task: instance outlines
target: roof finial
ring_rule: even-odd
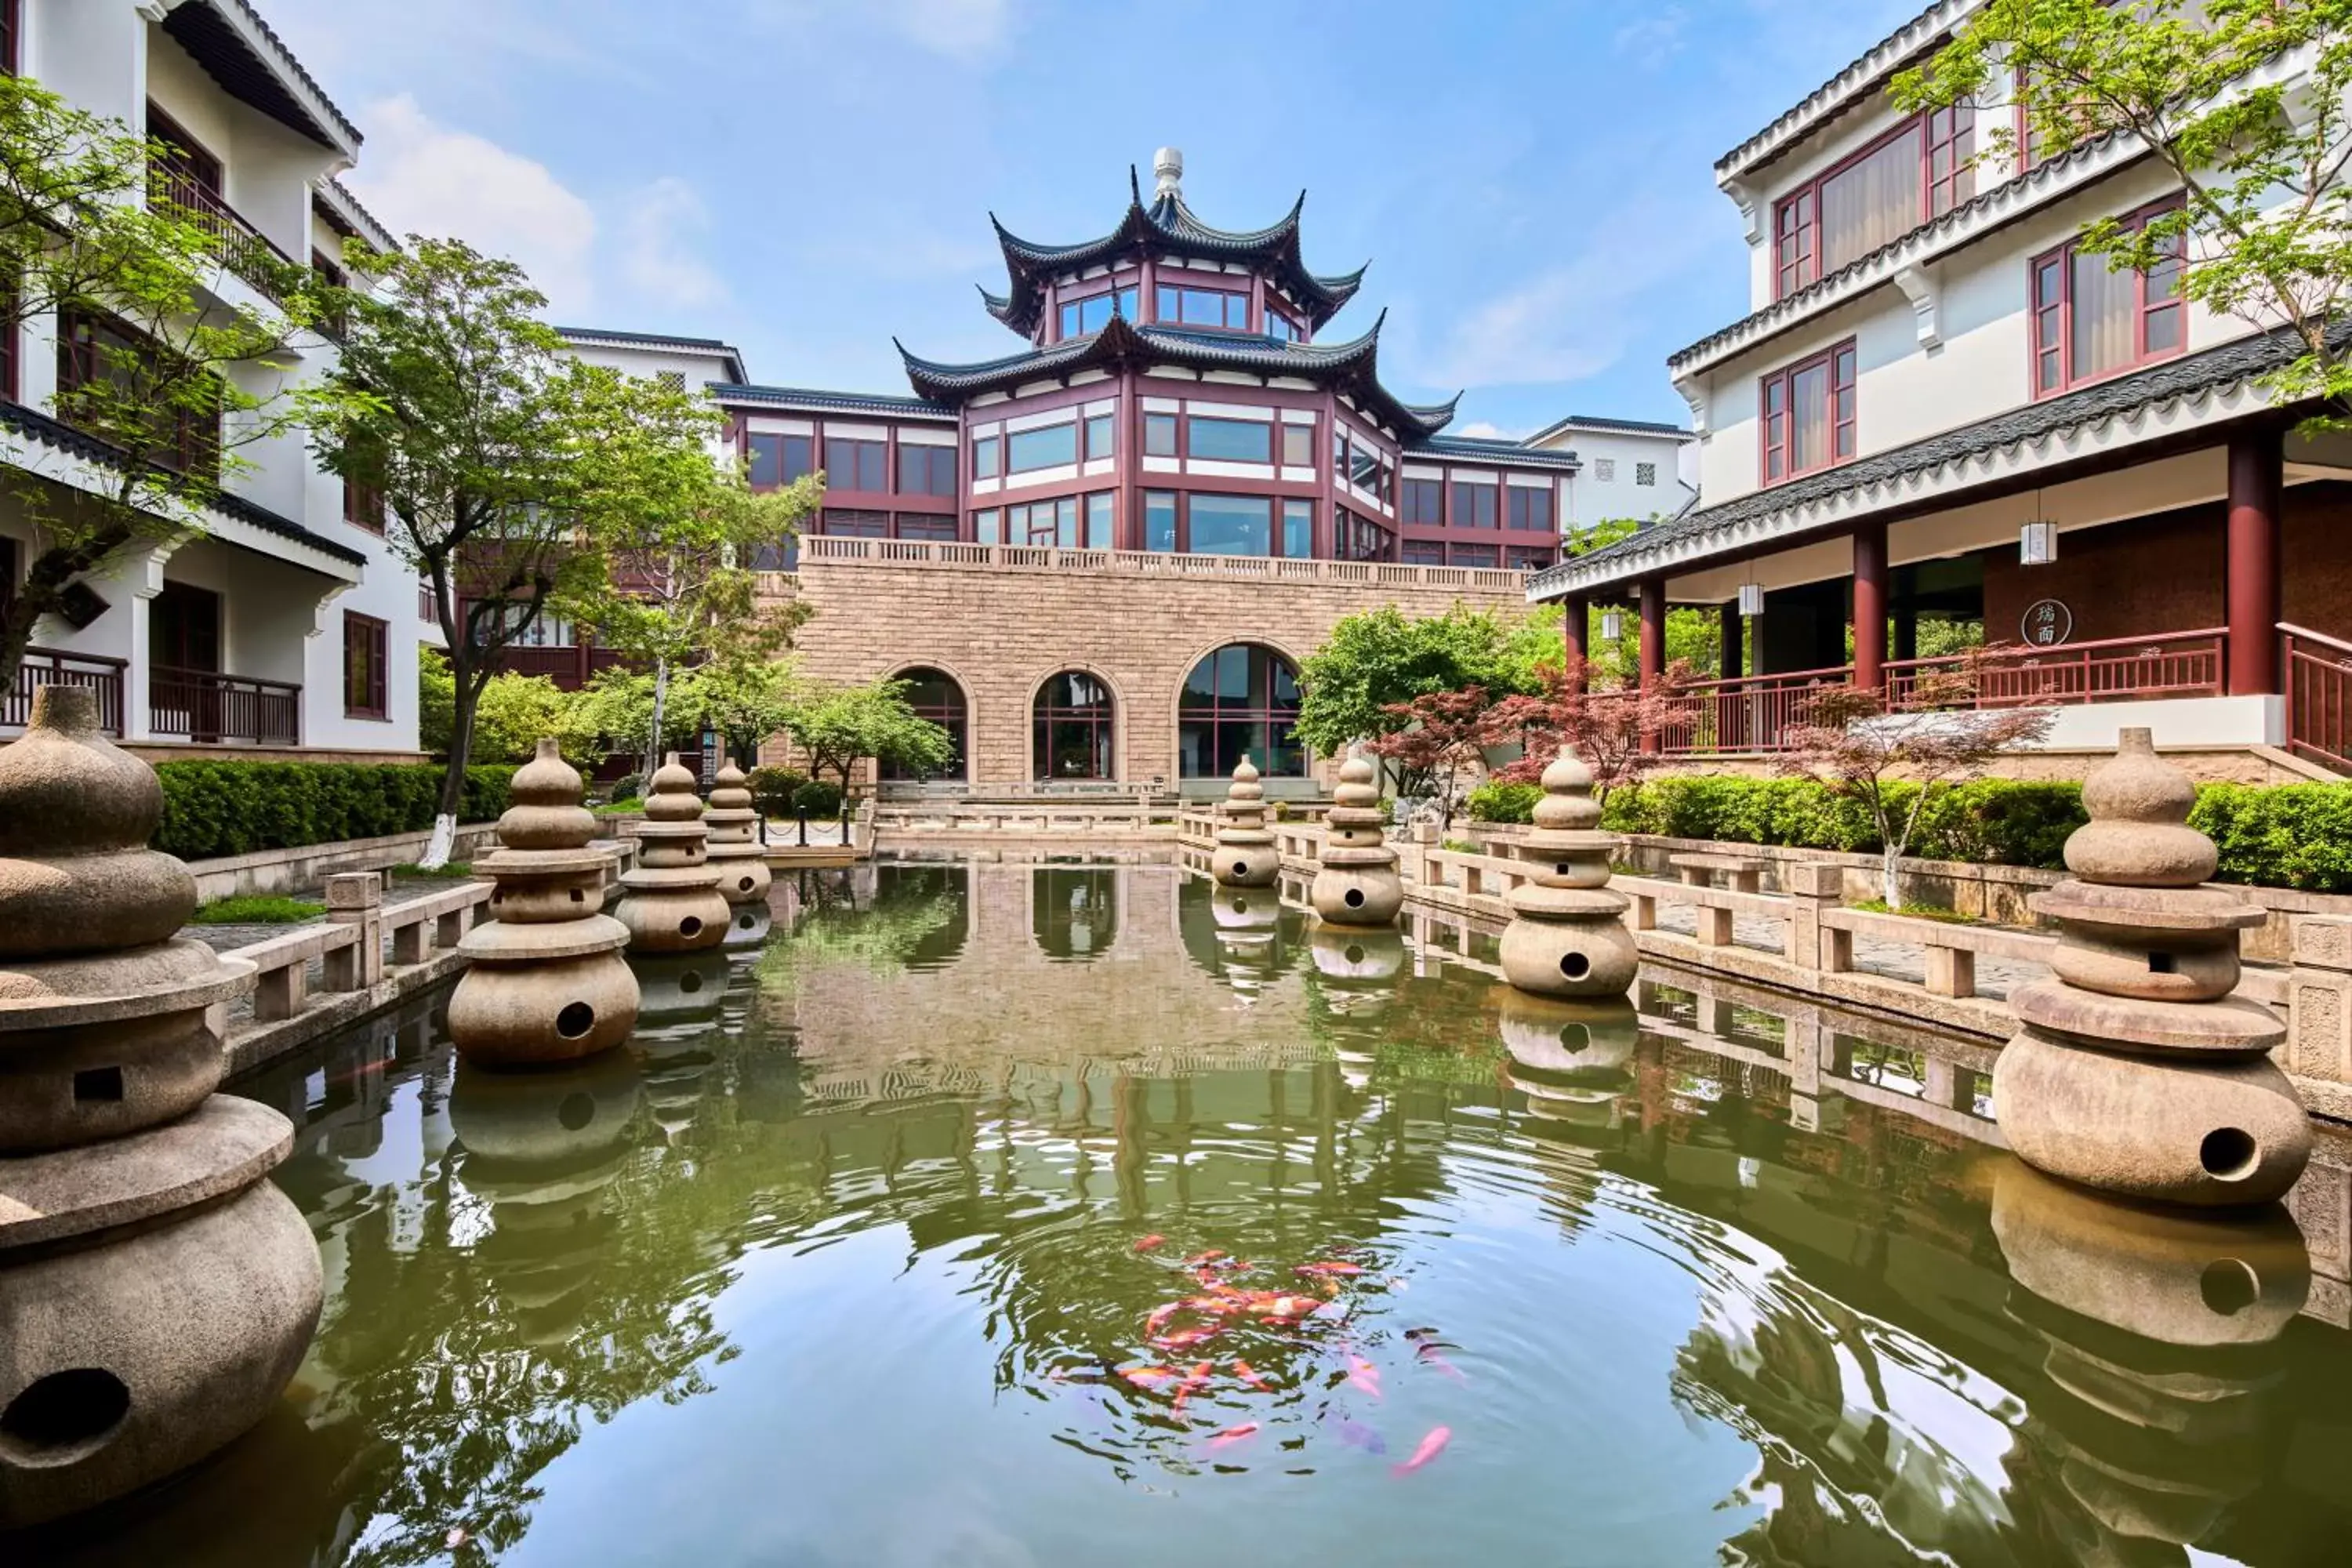
[[[1183,160],[1181,150],[1171,147],[1163,147],[1157,150],[1154,159],[1155,183],[1155,200],[1169,198],[1181,199],[1181,184],[1183,172]]]

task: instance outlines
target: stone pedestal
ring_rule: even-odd
[[[2156,757],[2147,729],[2125,730],[2118,756],[2085,779],[2083,800],[2092,820],[2068,838],[2063,854],[2074,878],[2029,900],[2033,910],[2058,921],[2063,933],[2051,961],[2055,977],[2020,987],[2009,1000],[2023,1027],[2000,1053],[1992,1080],[1997,1118],[2012,1149],[2031,1165],[2077,1183],[2137,1198],[2203,1205],[2265,1204],[2286,1194],[2308,1161],[2313,1139],[2304,1106],[2268,1053],[2286,1037],[2283,1024],[2263,1006],[2231,996],[2239,980],[2239,932],[2263,922],[2264,913],[2225,889],[2200,886],[2216,868],[2213,844],[2186,824],[2195,791],[2185,776]]]
[[[1639,965],[1638,947],[1622,918],[1629,900],[1608,888],[1615,838],[1597,830],[1601,808],[1591,798],[1592,777],[1570,747],[1564,746],[1541,777],[1544,795],[1535,806],[1533,828],[1522,842],[1522,858],[1534,868],[1529,881],[1507,895],[1513,916],[1501,939],[1500,956],[1506,976],[1516,988],[1538,995],[1569,998],[1621,997],[1630,990]]]
[[[1395,851],[1385,842],[1386,816],[1381,811],[1374,766],[1359,753],[1342,764],[1334,805],[1326,816],[1327,833],[1318,858],[1318,869],[1310,886],[1309,900],[1317,915],[1329,924],[1354,927],[1391,927],[1403,905],[1403,889]]]
[[[541,740],[534,759],[515,773],[509,807],[499,823],[499,849],[475,863],[496,885],[486,922],[465,934],[457,950],[470,963],[450,999],[446,1018],[454,1045],[469,1061],[490,1067],[543,1066],[579,1059],[610,1048],[625,1038],[639,1015],[637,983],[621,954],[630,932],[598,908],[608,856],[590,847],[596,823],[583,805],[582,776],[562,761],[552,740]]]
[[[217,1009],[253,984],[253,969],[174,934],[196,905],[194,883],[181,862],[145,847],[162,816],[163,794],[152,770],[103,739],[93,691],[51,686],[38,689],[26,735],[0,751],[0,1531],[39,1523],[118,1498],[193,1464],[258,1423],[276,1404],[314,1333],[322,1300],[321,1263],[302,1215],[266,1178],[291,1149],[291,1124],[267,1107],[212,1093],[226,1068]]]
[[[673,752],[653,776],[646,801],[646,819],[634,826],[640,850],[636,865],[620,878],[624,894],[614,913],[627,930],[630,952],[637,953],[696,952],[719,945],[727,937],[730,908],[719,890],[719,872],[709,863],[702,803],[694,794],[694,778]]]
[[[1216,834],[1211,866],[1213,877],[1221,885],[1237,888],[1259,888],[1274,885],[1280,873],[1280,860],[1273,835],[1265,826],[1264,792],[1258,772],[1245,754],[1234,771],[1223,813],[1225,821]]]
[[[727,903],[740,910],[744,906],[763,906],[772,881],[764,847],[758,842],[760,814],[754,809],[745,773],[730,760],[718,772],[702,819],[707,828],[707,860],[719,873],[719,890]],[[740,940],[730,921],[729,943]],[[761,940],[766,935],[764,927],[759,928]]]

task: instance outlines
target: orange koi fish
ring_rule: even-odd
[[[1227,1255],[1222,1250],[1211,1248],[1185,1260],[1183,1267],[1191,1268],[1200,1268]]]
[[[1222,1330],[1216,1327],[1203,1327],[1181,1331],[1155,1339],[1151,1342],[1155,1348],[1171,1351],[1181,1350],[1203,1343],[1218,1336]]]
[[[1139,1238],[1134,1243],[1134,1251],[1140,1253],[1151,1251],[1164,1245],[1166,1239],[1163,1236],[1154,1233]]]
[[[1214,1435],[1205,1446],[1212,1450],[1221,1449],[1247,1439],[1260,1430],[1260,1424],[1254,1422],[1246,1422],[1227,1428]]]
[[[1144,1333],[1147,1340],[1155,1337],[1176,1314],[1184,1310],[1185,1302],[1181,1300],[1165,1302],[1154,1309],[1148,1315],[1144,1323]]]
[[[1361,1266],[1348,1262],[1325,1260],[1299,1267],[1294,1271],[1303,1276],[1351,1277],[1366,1272]]]
[[[1181,1415],[1184,1405],[1192,1390],[1205,1383],[1213,1365],[1213,1362],[1203,1361],[1195,1365],[1178,1386],[1171,1405],[1171,1415]]]
[[[1155,1387],[1179,1376],[1171,1367],[1155,1366],[1119,1369],[1118,1374],[1136,1386],[1148,1389]]]
[[[1432,1462],[1446,1447],[1452,1436],[1450,1427],[1442,1425],[1433,1428],[1422,1440],[1409,1458],[1391,1467],[1391,1475],[1402,1476],[1412,1473]]]
[[[1262,1392],[1274,1392],[1273,1385],[1267,1382],[1244,1361],[1237,1359],[1233,1363],[1234,1373],[1246,1384],[1253,1388]]]

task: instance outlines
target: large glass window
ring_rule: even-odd
[[[824,443],[827,489],[887,492],[888,485],[887,462],[887,447],[885,442],[828,437]]]
[[[1452,484],[1453,524],[1458,528],[1494,529],[1498,527],[1497,507],[1498,503],[1497,486],[1492,483],[1458,480]]]
[[[1145,550],[1172,553],[1177,548],[1178,503],[1176,494],[1167,491],[1150,491],[1144,495]]]
[[[976,542],[986,545],[992,545],[1001,542],[1002,512],[998,508],[976,510],[972,515],[974,538]]]
[[[1106,550],[1113,548],[1115,508],[1115,493],[1107,491],[1090,493],[1085,499],[1086,528],[1085,548]]]
[[[1768,485],[1851,459],[1856,452],[1856,354],[1851,341],[1764,378],[1759,393],[1762,481]]]
[[[1087,417],[1084,426],[1085,456],[1089,460],[1107,458],[1115,455],[1115,417],[1109,414]]]
[[[1281,427],[1281,460],[1285,466],[1310,468],[1314,461],[1315,430],[1313,424],[1286,423]]]
[[[889,534],[889,513],[879,510],[827,508],[821,513],[819,533],[831,537],[887,538]]]
[[[2083,252],[2075,241],[2032,263],[2035,395],[2045,395],[2179,353],[2185,346],[2184,303],[2179,296],[2179,252],[2149,272],[2111,269],[2105,258]],[[2132,214],[2122,221],[2127,231],[2138,229],[2178,206],[2178,198]]]
[[[1301,500],[1286,500],[1283,503],[1283,530],[1281,553],[1286,557],[1299,559],[1312,557],[1313,552],[1314,502]]]
[[[1078,426],[1075,421],[1010,434],[1007,439],[1007,471],[1014,474],[1074,464],[1077,461]]]
[[[1264,555],[1270,554],[1273,503],[1268,498],[1194,493],[1188,498],[1187,550],[1195,554]]]
[[[1196,416],[1190,419],[1190,455],[1192,458],[1265,464],[1272,462],[1273,426],[1270,422]]]
[[[1061,336],[1066,338],[1095,333],[1104,329],[1115,315],[1133,321],[1138,292],[1133,287],[1062,304],[1060,314]]]
[[[1185,288],[1164,284],[1158,287],[1155,300],[1158,319],[1161,323],[1247,330],[1249,300],[1246,294],[1203,289]]]
[[[1407,478],[1402,482],[1402,510],[1403,523],[1419,526],[1441,526],[1443,522],[1442,480]]]
[[[952,542],[958,539],[956,521],[952,516],[925,513],[899,513],[895,516],[893,527],[896,538],[939,542]]]
[[[1472,545],[1456,544],[1449,546],[1449,564],[1458,567],[1492,569],[1498,565],[1500,547],[1493,545]]]
[[[1265,335],[1279,342],[1288,342],[1301,340],[1304,334],[1292,321],[1279,310],[1268,307],[1265,316]]]
[[[1550,486],[1538,488],[1511,484],[1507,489],[1507,520],[1509,528],[1518,531],[1549,531],[1553,528],[1554,495]]]
[[[1380,493],[1381,458],[1378,451],[1351,440],[1349,474],[1349,482],[1358,488],[1376,495]]]
[[[972,443],[975,479],[989,479],[997,477],[1000,471],[1001,451],[1001,438],[994,435],[975,437]]]
[[[1147,413],[1144,417],[1144,453],[1149,457],[1177,457],[1178,433],[1178,419],[1173,414]]]
[[[940,726],[949,733],[953,753],[948,763],[930,773],[920,773],[886,763],[879,775],[886,780],[944,779],[962,780],[967,774],[968,704],[964,692],[953,678],[936,668],[921,668],[901,672],[896,679],[904,683],[903,698],[918,717]]]
[[[955,453],[951,447],[902,445],[899,449],[899,493],[951,497],[957,493]]]
[[[1092,675],[1080,671],[1066,671],[1051,677],[1038,690],[1033,704],[1033,764],[1039,781],[1106,780],[1115,777],[1115,707],[1108,689]]]
[[[1342,508],[1338,511],[1334,524],[1334,555],[1336,559],[1350,561],[1385,561],[1391,559],[1394,537],[1385,527]]]
[[[1975,193],[1974,107],[1964,104],[1919,115],[1775,205],[1772,228],[1777,292],[1783,296],[1833,272],[1970,199]]]
[[[1079,530],[1079,513],[1077,498],[1068,497],[1022,506],[1008,509],[1008,542],[1043,547],[1079,548],[1083,542]]]
[[[1296,669],[1280,654],[1256,644],[1234,644],[1218,649],[1200,661],[1188,675],[1180,698],[1179,724],[1180,773],[1185,778],[1229,777],[1245,753],[1266,776],[1298,777],[1307,774],[1307,752],[1293,732],[1300,704]]]
[[[807,436],[754,432],[748,436],[749,483],[757,489],[792,483],[814,470],[814,437]]]

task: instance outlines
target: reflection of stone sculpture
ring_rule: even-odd
[[[1995,1113],[2012,1149],[2031,1164],[2067,1179],[2132,1196],[2207,1205],[2265,1203],[2282,1196],[2300,1175],[2311,1151],[2310,1125],[2292,1086],[2265,1054],[2284,1037],[2284,1026],[2263,1006],[2230,996],[2239,979],[2239,932],[2265,916],[2231,892],[2199,885],[2215,870],[2215,847],[2186,822],[2195,794],[2186,776],[2156,758],[2147,729],[2124,730],[2118,757],[2091,773],[2082,792],[2091,822],[2068,838],[2063,853],[2074,878],[2032,898],[2032,906],[2064,929],[2052,961],[2056,978],[2019,987],[2009,1000],[2023,1026],[2000,1055],[1994,1076]]]
[[[478,862],[478,869],[497,883],[488,921],[465,935],[458,951],[470,963],[449,1000],[448,1030],[458,1051],[476,1063],[495,1067],[534,1066],[573,1060],[610,1048],[626,1037],[639,1014],[639,989],[620,952],[629,940],[627,928],[600,910],[603,879],[611,861],[604,851],[590,847],[596,822],[582,802],[582,776],[561,758],[554,740],[541,739],[533,759],[514,774],[509,806],[499,822],[499,849]]]
[[[732,971],[728,956],[719,952],[645,956],[631,962],[643,994],[638,1034],[686,1026],[703,1026],[717,1018]]]
[[[1273,834],[1265,827],[1264,791],[1258,772],[1245,754],[1234,773],[1227,800],[1222,809],[1226,823],[1217,830],[1212,861],[1212,874],[1217,882],[1227,887],[1252,888],[1271,886],[1279,877],[1280,862]]]
[[[161,818],[163,797],[152,770],[102,739],[94,692],[49,685],[37,689],[26,735],[0,752],[0,1529],[18,1528],[112,1500],[194,1462],[253,1426],[274,1407],[315,1331],[323,1295],[319,1255],[301,1214],[266,1177],[291,1149],[285,1117],[253,1101],[214,1095],[226,1059],[205,1010],[253,986],[253,969],[174,935],[196,904],[194,883],[181,862],[144,847]]]
[[[638,863],[620,879],[624,895],[614,913],[628,930],[630,951],[645,954],[695,952],[719,945],[727,936],[728,905],[718,890],[719,872],[708,863],[702,802],[694,794],[695,779],[673,752],[653,776],[646,802],[646,818],[634,828],[640,846]]]
[[[1510,1082],[1527,1096],[1528,1113],[1544,1121],[1606,1128],[1616,1123],[1622,1100],[1635,1088],[1632,1068],[1639,1046],[1639,1019],[1632,1002],[1622,1000],[1560,1001],[1531,996],[1511,987],[1496,987],[1499,1032],[1511,1059]]]
[[[703,819],[708,830],[707,859],[719,871],[720,895],[740,916],[746,907],[763,907],[772,880],[764,848],[758,841],[759,813],[753,806],[745,774],[730,759],[717,773]],[[755,922],[730,923],[728,944],[765,939],[766,926]]]
[[[2048,1342],[2044,1366],[2056,1393],[2036,1400],[2021,1437],[2053,1453],[2064,1491],[2083,1514],[2051,1521],[2074,1562],[2138,1562],[2131,1539],[2185,1544],[2206,1540],[2233,1505],[2260,1488],[2263,1396],[2283,1373],[2275,1342],[2304,1305],[2310,1280],[2308,1252],[2296,1225],[2278,1205],[2227,1217],[2129,1206],[2045,1178],[2009,1162],[1995,1179],[1991,1221],[2012,1279],[2008,1312]]]
[[[1501,939],[1499,959],[1511,984],[1536,994],[1563,997],[1622,996],[1632,987],[1640,958],[1634,940],[1621,918],[1629,900],[1608,889],[1613,837],[1596,829],[1602,811],[1591,798],[1592,776],[1570,747],[1565,745],[1540,777],[1544,794],[1534,808],[1534,826],[1524,840],[1523,859],[1538,864],[1529,881],[1508,895],[1513,916]]]
[[[1403,890],[1395,851],[1387,845],[1373,765],[1358,752],[1342,764],[1333,806],[1326,816],[1327,830],[1308,898],[1318,916],[1336,925],[1375,927],[1391,925],[1402,907]]]

